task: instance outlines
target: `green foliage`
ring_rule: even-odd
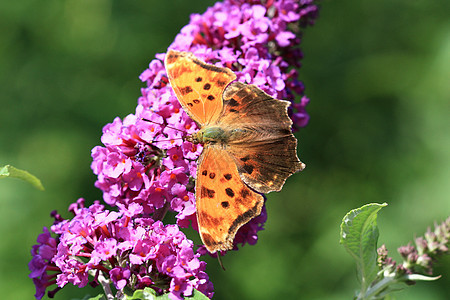
[[[359,277],[361,283],[361,287],[355,299],[360,300],[365,300],[390,299],[390,293],[402,289],[406,283],[411,283],[417,281],[432,281],[440,278],[440,276],[435,277],[427,276],[420,274],[414,274],[411,270],[405,271],[405,264],[400,267],[395,263],[391,261],[387,261],[387,251],[383,246],[380,255],[377,251],[377,245],[379,233],[377,223],[377,215],[379,210],[388,204],[380,204],[374,203],[365,205],[360,208],[352,210],[343,218],[341,225],[341,243],[355,260]],[[448,232],[442,232],[444,243],[448,241],[447,236]],[[440,227],[449,230],[444,224]],[[444,250],[444,248],[448,249],[448,245],[442,245]],[[411,253],[418,254],[411,249]],[[431,267],[431,261],[427,266]]]
[[[378,204],[374,203],[365,205],[360,208],[350,211],[343,219],[341,226],[341,243],[352,256],[355,259],[359,276],[361,283],[361,291],[365,292],[369,285],[375,278],[377,275],[377,244],[379,232],[377,225],[377,212],[388,204]]]
[[[103,294],[99,294],[99,295],[93,297],[89,297],[82,299],[85,300],[106,300],[105,296]]]
[[[31,184],[36,188],[43,191],[45,189],[44,188],[40,180],[36,177],[28,172],[24,170],[18,169],[12,166],[8,165],[6,165],[0,169],[0,179],[8,177],[21,179]]]
[[[165,300],[169,300],[169,298],[167,294],[165,294],[158,296],[154,290],[150,288],[146,288],[142,290],[136,290],[133,294],[132,296],[126,297],[124,298],[127,300],[154,300],[158,299]]]

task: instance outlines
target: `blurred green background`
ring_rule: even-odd
[[[230,253],[223,259],[227,270],[222,271],[215,260],[208,260],[208,273],[215,286],[217,299],[350,299],[358,285],[353,260],[338,243],[340,221],[349,210],[370,202],[389,202],[379,215],[380,243],[386,243],[391,255],[398,259],[396,248],[421,234],[435,221],[443,221],[450,213],[450,122],[450,1],[400,0],[360,1],[345,0],[341,1],[323,1],[320,16],[315,26],[307,29],[303,37],[304,60],[301,75],[312,103],[308,107],[311,118],[310,125],[296,134],[300,140],[299,157],[308,165],[305,171],[290,178],[282,192],[269,194],[267,204],[269,219],[257,245],[244,247],[241,251]],[[29,251],[42,227],[51,225],[50,211],[56,209],[68,218],[67,205],[81,196],[91,202],[102,195],[94,186],[95,178],[90,168],[90,149],[100,144],[101,128],[116,117],[133,113],[142,83],[137,78],[157,52],[164,52],[192,13],[203,11],[215,1],[170,1],[56,0],[45,1],[23,0],[0,2],[0,165],[10,164],[29,171],[41,179],[46,189],[43,193],[16,179],[0,179],[0,289],[4,299],[33,299],[34,287],[28,276]],[[395,294],[398,299],[447,299],[450,294],[450,260],[447,256],[435,270],[444,276],[436,282],[422,283]],[[96,291],[68,287],[57,293],[56,299],[68,299]]]

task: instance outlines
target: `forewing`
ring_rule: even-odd
[[[223,103],[222,95],[226,87],[231,81],[235,80],[236,76],[230,69],[217,67],[213,65],[205,63],[197,58],[189,52],[181,52],[173,50],[169,50],[166,55],[165,62],[166,71],[171,85],[177,97],[183,108],[193,120],[202,125],[214,123],[222,111]]]
[[[287,108],[291,104],[287,101],[274,99],[270,96],[255,86],[234,82],[227,89],[224,94],[224,107],[223,112],[218,121],[219,125],[239,132],[234,139],[230,139],[228,150],[233,157],[242,180],[252,188],[261,193],[266,193],[280,190],[289,176],[298,171],[303,170],[305,166],[297,157],[297,141],[291,131],[292,122],[287,113]]]
[[[218,251],[229,250],[233,248],[233,240],[238,229],[252,219],[260,214],[264,201],[263,196],[253,191],[243,183],[240,177],[233,158],[224,150],[213,146],[209,146],[204,149],[199,161],[197,173],[196,188],[196,202],[197,218],[201,239],[208,250],[212,253]]]

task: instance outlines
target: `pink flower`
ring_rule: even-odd
[[[59,220],[50,230],[58,235],[57,239],[51,237],[50,232],[44,227],[44,233],[38,237],[38,245],[34,246],[32,252],[33,258],[29,264],[31,272],[30,276],[36,284],[36,298],[41,299],[47,287],[56,283],[60,289],[69,283],[83,288],[88,282],[95,283],[97,277],[90,277],[90,271],[103,272],[103,275],[110,278],[118,290],[122,289],[148,286],[159,292],[168,292],[171,298],[191,295],[194,288],[203,292],[208,295],[212,295],[212,287],[205,272],[205,263],[199,262],[200,255],[194,253],[193,244],[179,229],[177,225],[165,225],[160,221],[155,221],[150,218],[136,217],[133,212],[135,207],[126,214],[108,211],[102,206],[96,203],[89,207],[84,207],[84,201],[79,201],[74,205],[70,205],[75,216],[69,220]],[[56,272],[53,276],[49,275],[48,270]],[[130,215],[134,215],[133,221],[130,222]],[[155,283],[151,278],[159,278]]]

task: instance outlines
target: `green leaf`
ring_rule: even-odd
[[[128,300],[170,300],[167,293],[161,295],[157,295],[157,294],[153,289],[149,288],[146,288],[142,290],[136,290],[133,294],[132,296],[126,296],[125,299]],[[195,289],[193,291],[193,295],[189,297],[184,297],[184,299],[201,300],[209,300],[209,298],[199,291]]]
[[[194,288],[193,295],[191,297],[187,297],[187,299],[204,300],[209,300],[209,298],[205,295],[199,291],[195,289]]]
[[[360,291],[364,292],[375,278],[377,274],[377,244],[379,232],[376,221],[378,211],[387,205],[386,203],[382,204],[373,203],[365,205],[360,208],[350,211],[343,219],[341,226],[341,237],[340,242],[355,260],[362,286]]]
[[[128,300],[156,300],[157,298],[156,292],[152,289],[150,288],[146,288],[144,289],[136,290],[133,294],[132,296],[126,296],[125,299]],[[158,298],[161,299],[165,299],[163,298]],[[170,298],[165,298],[168,299]]]
[[[12,166],[8,165],[6,165],[0,169],[0,178],[10,177],[17,178],[21,179],[30,183],[35,187],[40,190],[44,190],[44,188],[39,179],[25,170],[18,169]]]
[[[89,296],[86,297],[88,298],[84,298],[82,299],[89,300],[106,300],[105,296],[103,294],[99,294],[99,295],[91,297]]]

